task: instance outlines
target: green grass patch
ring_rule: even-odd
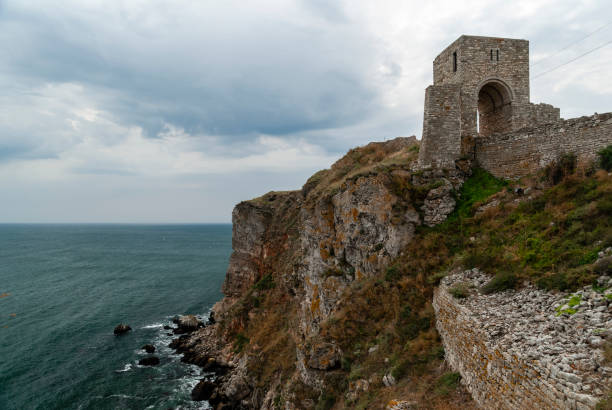
[[[568,300],[566,304],[559,306],[556,310],[556,316],[561,316],[559,315],[565,314],[572,315],[576,313],[582,298],[582,295],[572,295]],[[563,308],[567,305],[567,308]]]
[[[386,269],[385,274],[385,280],[389,282],[394,282],[398,280],[402,275],[401,271],[398,265],[392,265]]]
[[[568,306],[573,307],[577,306],[579,305],[582,298],[582,295],[574,295],[569,299],[568,304]]]
[[[250,339],[243,334],[242,333],[238,333],[235,337],[234,344],[233,343],[234,351],[235,353],[239,353],[243,351],[244,347],[249,344]]]
[[[473,207],[476,203],[484,200],[501,190],[509,184],[505,181],[497,178],[485,170],[480,168],[475,168],[471,177],[467,179],[461,188],[454,213],[449,216],[450,220],[455,221],[460,218],[465,218],[471,216]]]
[[[259,290],[266,290],[273,289],[275,286],[274,280],[270,274],[267,274],[261,279],[256,283],[253,286],[254,289]]]
[[[443,396],[447,395],[456,389],[461,379],[461,375],[456,372],[448,372],[439,377],[435,385],[434,392],[439,395]]]

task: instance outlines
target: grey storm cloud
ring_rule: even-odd
[[[202,1],[180,0],[60,0],[56,1],[0,0],[0,193],[0,222],[92,222],[228,222],[233,204],[271,190],[297,189],[316,170],[327,167],[349,149],[368,142],[415,134],[420,137],[424,90],[432,81],[431,64],[437,53],[462,34],[525,38],[531,41],[532,74],[531,101],[551,103],[561,108],[563,118],[609,111],[612,98],[612,45],[540,77],[535,77],[609,40],[612,24],[585,39],[586,35],[612,21],[612,11],[605,0],[462,0],[405,1],[313,0]],[[581,39],[578,43],[558,53],[561,48]]]
[[[223,9],[202,7],[196,15],[164,13],[161,9],[153,16],[142,15],[142,20],[120,11],[101,16],[85,12],[80,13],[48,7],[5,7],[0,18],[1,44],[7,52],[2,63],[9,72],[46,82],[75,82],[115,90],[117,95],[106,108],[119,116],[123,121],[142,125],[153,135],[167,122],[179,124],[189,131],[231,136],[258,133],[279,135],[320,128],[338,127],[355,122],[375,109],[377,92],[366,79],[375,51],[357,27],[336,27],[336,23],[326,23],[313,27],[272,19],[263,15],[241,16],[229,6]],[[336,21],[339,14],[321,3],[315,9]],[[148,25],[147,18],[160,19],[160,24]],[[237,9],[245,7],[243,2],[233,2]],[[248,12],[257,13],[257,8],[252,8]]]

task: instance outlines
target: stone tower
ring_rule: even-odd
[[[437,56],[433,63],[434,84],[426,88],[422,142],[419,157],[419,167],[455,168],[455,161],[463,157],[472,159],[475,138],[513,131],[535,123],[559,121],[559,109],[546,104],[532,105],[529,100],[529,44],[528,40],[472,36],[462,35]]]

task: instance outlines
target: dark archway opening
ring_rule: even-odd
[[[480,90],[478,96],[478,106],[477,121],[478,133],[483,136],[487,136],[495,133],[512,131],[512,102],[511,94],[508,88],[500,82],[492,81],[485,84]]]

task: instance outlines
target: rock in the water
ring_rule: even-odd
[[[160,363],[160,359],[158,357],[152,356],[150,357],[146,357],[142,359],[139,360],[138,364],[144,366],[154,366],[159,364]]]
[[[193,331],[204,325],[203,323],[197,319],[194,315],[185,315],[179,317],[176,323],[178,325],[178,329],[175,329],[174,332],[176,334],[184,333]]]
[[[202,380],[192,389],[191,396],[192,400],[197,401],[201,401],[210,399],[216,387],[216,384],[208,380]]]
[[[155,352],[155,348],[154,346],[150,344],[145,344],[147,345],[142,346],[142,349],[146,351],[148,353],[153,353]]]
[[[114,330],[114,334],[117,335],[125,334],[126,333],[131,330],[132,330],[130,326],[127,325],[122,323],[122,324],[117,325]]]

